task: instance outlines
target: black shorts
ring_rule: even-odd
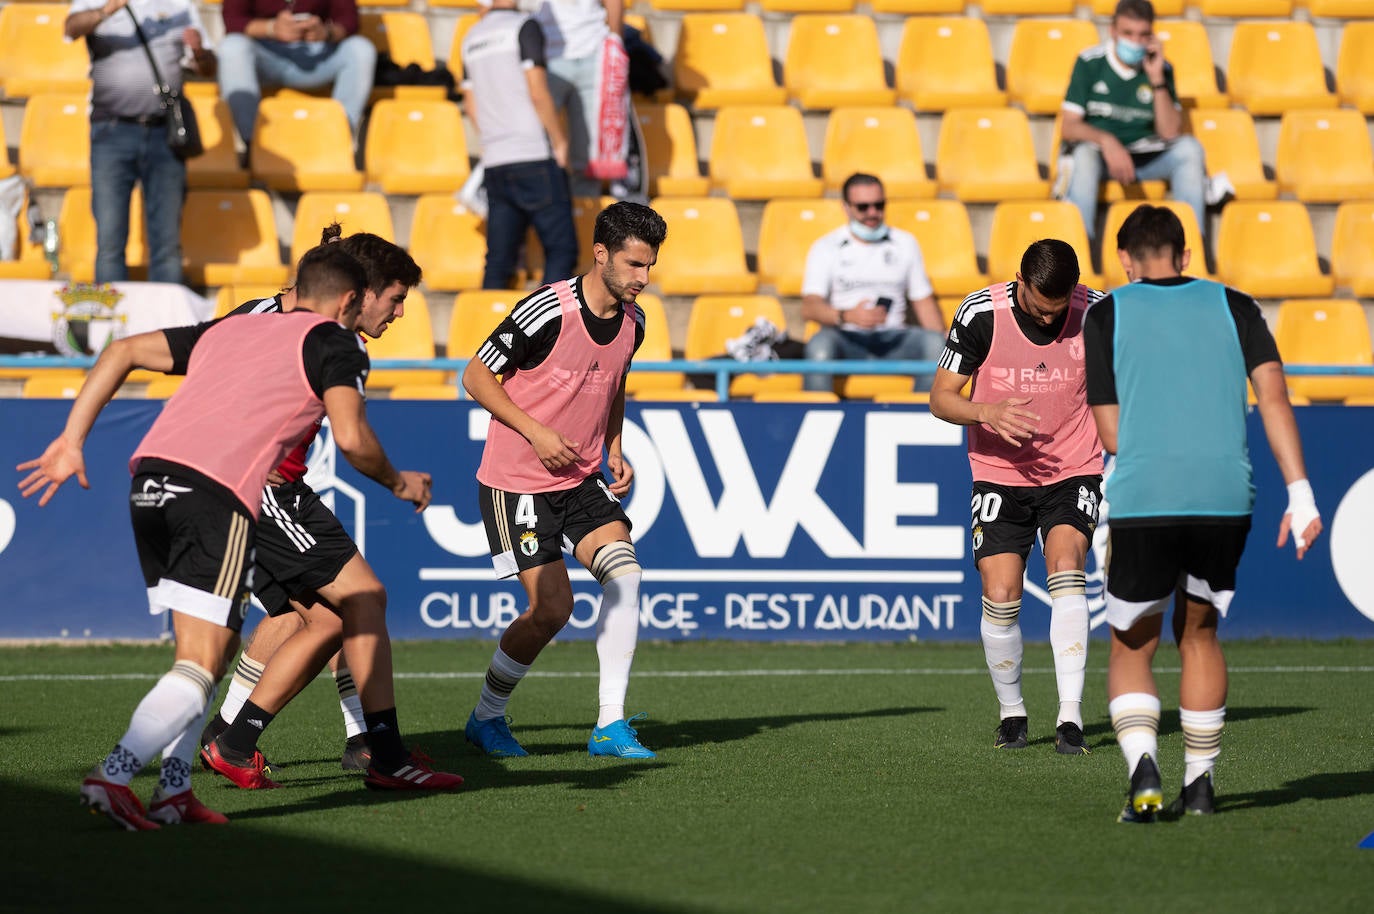
[[[229,490],[196,473],[157,460],[155,472],[144,471],[149,461],[144,461],[131,481],[130,510],[137,551],[148,594],[150,612],[155,615],[172,610],[238,631],[242,628],[249,597],[253,564],[255,524],[250,514]]]
[[[1010,486],[975,481],[972,489],[971,512],[971,531],[975,564],[984,557],[1006,553],[1016,553],[1025,562],[1038,531],[1042,541],[1050,529],[1059,525],[1068,525],[1082,532],[1090,541],[1096,528],[1101,497],[1101,475],[1087,475],[1070,478],[1047,486]]]
[[[480,506],[498,578],[509,578],[527,569],[561,560],[564,549],[571,553],[587,534],[610,523],[621,522],[630,528],[630,522],[617,497],[611,493],[603,477],[599,474],[587,477],[574,488],[552,492],[529,494],[507,492],[480,485]]]
[[[253,592],[271,617],[292,611],[288,599],[297,598],[304,602],[313,602],[317,590],[333,581],[346,564],[358,553],[358,548],[335,515],[306,483],[299,481],[277,486],[267,486],[263,491],[261,515],[258,524]]]
[[[1214,605],[1223,617],[1234,594],[1237,570],[1251,526],[1249,517],[1228,522],[1181,521],[1155,525],[1112,525],[1108,537],[1106,587],[1107,593],[1107,620],[1115,629],[1127,629],[1142,617],[1163,612],[1179,584],[1191,598]]]

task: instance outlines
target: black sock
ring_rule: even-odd
[[[240,756],[250,756],[256,751],[258,739],[266,728],[273,720],[275,715],[265,711],[251,701],[245,701],[234,722],[219,736],[218,740],[222,748],[230,750]]]
[[[368,744],[372,754],[372,765],[385,773],[391,773],[407,762],[410,756],[401,741],[396,711],[393,707],[381,711],[364,713]]]

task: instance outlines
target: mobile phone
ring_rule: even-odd
[[[889,310],[894,301],[889,297],[884,296],[877,299],[874,306],[885,311]]]
[[[292,18],[298,21],[304,21],[313,18],[313,14],[307,13],[294,13]]]

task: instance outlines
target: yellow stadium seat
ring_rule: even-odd
[[[84,185],[68,188],[63,198],[58,219],[60,243],[59,254],[59,270],[67,273],[73,282],[93,282],[97,249],[97,234],[91,203],[91,188]],[[140,185],[135,185],[131,195],[128,240],[125,253],[130,279],[139,280],[146,276],[147,254],[143,200]]]
[[[465,13],[455,18],[447,64],[447,68],[454,77],[456,85],[461,83],[463,74],[461,52],[462,42],[467,32],[480,20],[480,15],[476,13]],[[474,0],[471,5],[477,5]]]
[[[319,244],[322,230],[335,221],[341,225],[344,236],[360,232],[369,232],[394,242],[395,234],[388,201],[384,195],[376,192],[320,192],[302,193],[296,205],[290,260],[293,265],[309,250]]]
[[[1350,299],[1327,300],[1287,300],[1280,304],[1274,326],[1274,335],[1283,361],[1289,364],[1374,366],[1374,356],[1371,352],[1370,329],[1360,302]],[[1291,393],[1313,400],[1336,400],[1374,396],[1374,377],[1300,376],[1289,374],[1287,380]]]
[[[71,7],[67,4],[41,3],[10,3],[0,8],[0,89],[7,98],[24,98],[41,93],[87,93],[91,87],[88,77],[90,62],[85,40],[67,41],[64,36],[64,24]]]
[[[1308,11],[1312,17],[1335,18],[1345,19],[1374,17],[1374,7],[1366,0],[1306,0]]]
[[[245,189],[249,186],[249,174],[241,165],[235,142],[236,133],[228,104],[216,94],[200,93],[187,93],[194,112],[206,152],[187,161],[187,187],[194,188]]]
[[[1374,202],[1351,202],[1342,204],[1337,208],[1332,244],[1332,272],[1337,285],[1348,288],[1356,295],[1362,297],[1374,297],[1374,246]]]
[[[1331,108],[1337,105],[1335,96],[1327,90],[1321,54],[1315,31],[1309,22],[1239,22],[1234,26],[1227,68],[1228,89],[1232,100],[1254,115],[1277,115],[1296,108]]]
[[[41,243],[35,243],[31,237],[28,215],[29,201],[26,195],[21,204],[16,221],[17,236],[15,249],[8,251],[0,251],[0,279],[23,279],[46,280],[51,279],[52,271]]]
[[[1006,82],[1009,98],[1030,114],[1054,114],[1060,109],[1077,55],[1100,42],[1098,31],[1091,21],[1076,19],[1021,19],[1015,25],[1007,63]]]
[[[246,303],[273,297],[285,289],[282,285],[251,283],[220,287],[216,296],[214,318],[224,317],[234,310]]]
[[[1110,203],[1122,200],[1163,200],[1167,191],[1167,182],[1163,180],[1138,181],[1123,185],[1120,181],[1108,179],[1101,182],[1099,199]],[[1051,135],[1050,152],[1047,166],[1049,182],[1052,186],[1057,183],[1062,152],[1062,128],[1063,116],[1062,111],[1055,117]]]
[[[1343,27],[1336,71],[1336,81],[1340,99],[1343,104],[1350,105],[1367,115],[1374,115],[1374,22],[1350,22]]]
[[[928,277],[937,296],[943,299],[953,297],[957,302],[970,293],[988,284],[988,276],[978,270],[975,243],[969,215],[964,204],[956,200],[888,201],[887,224],[913,233],[920,245]]]
[[[1288,17],[1293,14],[1294,0],[1193,0],[1194,4],[1204,17]]]
[[[716,115],[710,152],[709,170],[712,187],[722,190],[733,199],[769,199],[777,197],[812,197],[821,195],[824,183],[813,175],[804,122],[800,110],[785,106],[741,106],[721,108]]]
[[[795,297],[801,294],[807,255],[813,243],[821,236],[846,224],[847,218],[841,202],[833,198],[811,201],[789,200],[771,200],[764,207],[760,224],[757,261],[759,282],[771,286],[778,295]]]
[[[15,173],[15,166],[10,162],[9,155],[9,145],[3,123],[3,119],[0,119],[0,150],[3,150],[3,155],[0,155],[0,179],[6,178]]]
[[[1158,17],[1183,15],[1185,7],[1190,0],[1154,0],[1153,5],[1158,26]],[[1119,0],[1093,0],[1091,9],[1094,15],[1108,17],[1112,16]]]
[[[1071,15],[1078,0],[978,0],[981,10],[984,16],[1004,16]]]
[[[1289,193],[1306,202],[1337,203],[1342,201],[1374,198],[1374,152],[1365,116],[1356,111],[1334,109],[1285,112],[1282,118],[1276,156],[1276,174],[1281,192]]]
[[[593,242],[595,221],[601,210],[615,201],[613,197],[574,197],[572,201],[572,214],[578,246],[578,258],[575,268],[576,273],[580,275],[590,271],[594,265]],[[525,263],[528,274],[532,277],[542,277],[545,264],[544,251],[532,227],[527,232],[525,248]]]
[[[993,214],[987,261],[988,273],[994,282],[1014,278],[1026,248],[1034,241],[1047,238],[1059,239],[1071,245],[1077,254],[1080,270],[1080,282],[1094,288],[1102,289],[1102,278],[1094,272],[1089,243],[1079,210],[1067,201],[1044,201],[1040,202],[1006,202],[997,205]]]
[[[31,96],[25,104],[20,136],[18,164],[20,173],[35,187],[70,187],[90,182],[90,127],[88,115],[88,98],[84,95],[61,93],[42,93]]]
[[[1156,21],[1154,32],[1163,45],[1165,58],[1172,65],[1176,92],[1180,101],[1185,107],[1206,108],[1225,108],[1229,103],[1228,96],[1218,88],[1213,55],[1205,26],[1199,21],[1177,19],[1173,20]]]
[[[929,392],[906,391],[899,393],[889,393],[877,395],[873,399],[875,403],[900,404],[929,404]]]
[[[656,10],[663,11],[682,12],[688,14],[703,11],[735,11],[744,10],[745,0],[649,0],[649,6]]]
[[[457,385],[448,383],[438,384],[402,384],[391,387],[389,391],[389,399],[396,400],[457,400],[461,399]]]
[[[703,360],[725,355],[727,341],[739,337],[761,317],[780,328],[787,328],[786,320],[780,302],[772,296],[756,295],[702,295],[695,299],[691,307],[685,344],[685,358],[689,360]],[[732,396],[750,396],[765,390],[799,390],[803,387],[800,374],[772,374],[766,375],[738,374],[733,376],[729,389]]]
[[[1272,200],[1278,196],[1278,185],[1265,174],[1253,118],[1249,113],[1238,109],[1193,110],[1189,115],[1191,131],[1203,146],[1207,170],[1210,175],[1226,174],[1234,188],[1236,200]]]
[[[1277,298],[1292,297],[1325,297],[1331,294],[1334,285],[1332,277],[1321,274],[1313,231],[1306,206],[1298,201],[1247,202],[1235,200],[1223,209],[1216,239],[1217,279],[1257,297]]]
[[[522,292],[502,290],[481,290],[460,292],[455,299],[449,324],[446,350],[449,359],[469,359],[475,356],[479,348],[526,294]]]
[[[994,202],[1010,199],[1042,199],[1048,196],[1049,184],[1040,178],[1027,115],[1020,110],[1007,108],[961,108],[947,111],[942,120],[936,156],[937,179],[941,188],[968,202]]]
[[[699,109],[719,108],[724,105],[781,105],[786,99],[786,91],[774,80],[772,63],[761,19],[756,15],[741,13],[689,13],[682,16],[676,54],[673,58],[673,82],[679,98]]]
[[[298,95],[279,95],[261,100],[250,148],[250,169],[254,178],[273,190],[294,192],[315,191],[356,191],[362,188],[365,176],[354,167],[353,141],[347,118],[340,103],[330,98],[315,98]]]
[[[656,198],[651,205],[666,221],[670,228],[649,278],[667,295],[687,295],[707,293],[747,293],[756,290],[757,280],[747,269],[741,228],[737,209],[731,200],[722,198]]]
[[[22,395],[26,398],[75,399],[84,382],[84,374],[57,374],[55,375],[37,375],[31,376],[23,382]]]
[[[870,7],[874,13],[886,14],[915,15],[955,14],[964,12],[965,0],[870,0]]]
[[[1007,94],[998,88],[995,64],[987,25],[980,17],[911,17],[904,24],[895,70],[897,90],[918,111],[943,111],[953,107],[995,107],[1005,104]]]
[[[631,395],[631,399],[638,401],[679,402],[714,402],[718,400],[716,392],[712,389],[690,388],[683,388],[674,390],[654,389]]]
[[[883,181],[886,194],[892,198],[922,198],[935,196],[938,188],[936,182],[927,177],[916,116],[906,108],[886,107],[835,108],[829,115],[822,156],[822,172],[826,190],[839,190],[848,177],[857,172],[873,173]]]
[[[238,283],[283,284],[289,271],[281,262],[278,236],[270,198],[263,190],[191,190],[187,192],[182,219],[182,252],[185,278],[192,285],[215,286]]]
[[[424,285],[430,290],[453,291],[478,288],[482,285],[486,248],[485,223],[450,194],[430,194],[417,197],[411,225],[409,252],[422,267]]]
[[[759,403],[792,403],[815,404],[831,404],[840,402],[840,396],[833,392],[827,391],[783,390],[766,390],[753,394],[752,401]]]
[[[432,7],[449,9],[456,8],[475,9],[479,7],[477,0],[427,0],[427,5]]]
[[[897,93],[887,85],[876,26],[870,16],[814,13],[793,15],[791,22],[784,66],[784,83],[791,98],[806,109],[827,109],[845,105],[864,106],[893,105]]]
[[[763,11],[769,13],[794,14],[830,13],[852,13],[855,8],[856,0],[760,0],[760,6]]]
[[[372,107],[365,145],[365,160],[368,180],[378,184],[386,194],[413,194],[459,190],[468,178],[470,169],[464,126],[459,106],[444,99],[415,99],[407,97],[379,101]]]
[[[184,380],[184,376],[168,375],[148,381],[144,391],[144,397],[151,399],[166,399],[171,397],[180,387]]]
[[[677,104],[656,105],[637,102],[634,107],[645,143],[644,158],[650,184],[650,194],[657,196],[700,196],[709,193],[709,179],[701,175],[692,121],[685,108]]]
[[[1102,236],[1102,275],[1105,288],[1113,288],[1127,284],[1128,280],[1119,260],[1116,241],[1118,231],[1128,215],[1142,204],[1138,201],[1121,201],[1111,204],[1107,211]],[[1184,227],[1186,248],[1191,252],[1189,265],[1184,271],[1185,275],[1203,278],[1212,278],[1207,270],[1206,251],[1194,211],[1190,206],[1175,200],[1154,201],[1153,205],[1170,209],[1178,216]]]
[[[359,17],[359,33],[370,40],[380,54],[385,53],[401,68],[413,63],[427,71],[435,69],[435,60],[428,22],[423,14],[411,12],[386,11],[382,12],[360,12]],[[426,87],[436,89],[442,94],[442,87]],[[368,0],[367,6],[379,5]]]
[[[384,359],[434,359],[436,352],[431,314],[424,294],[417,289],[410,289],[405,301],[403,315],[390,323],[380,338],[366,340],[369,357],[373,362]],[[441,369],[373,369],[368,374],[367,387],[388,388],[401,384],[439,384],[445,381],[446,372]]]
[[[673,356],[666,312],[659,296],[642,293],[635,299],[645,314],[645,334],[643,342],[634,357],[634,362],[667,361],[672,360]],[[685,374],[678,372],[659,372],[637,371],[632,369],[626,379],[626,395],[642,395],[655,391],[666,390],[673,391],[682,389],[685,381]]]

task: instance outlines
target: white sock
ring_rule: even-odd
[[[474,712],[475,716],[478,720],[487,720],[504,716],[511,693],[518,683],[530,669],[530,665],[518,663],[511,658],[498,646],[495,651],[482,688],[480,698]]]
[[[1225,715],[1225,706],[1214,710],[1196,711],[1180,708],[1180,720],[1183,733],[1185,750],[1184,755],[1185,766],[1184,785],[1190,784],[1199,777],[1213,772],[1215,761],[1219,754]]]
[[[239,659],[218,715],[227,723],[233,723],[242,707],[261,678],[265,665],[242,654]]]
[[[163,799],[175,796],[190,790],[193,759],[200,749],[199,738],[214,699],[213,688],[204,708],[196,719],[162,751],[162,761],[159,781],[154,795],[154,799]]]
[[[332,673],[339,696],[341,712],[343,716],[346,730],[346,739],[367,732],[360,698],[354,681],[348,668],[340,662],[339,668]]]
[[[598,551],[591,564],[591,570],[603,584],[603,595],[598,622],[596,645],[600,670],[598,727],[604,727],[625,717],[624,707],[639,629],[639,588],[642,575],[630,543],[614,542]]]
[[[984,596],[982,621],[980,627],[985,656],[999,703],[1001,719],[1027,715],[1021,691],[1021,679],[1023,648],[1022,634],[1018,621],[1021,599],[998,604]]]
[[[1052,597],[1050,631],[1060,705],[1057,724],[1071,722],[1082,728],[1081,704],[1084,688],[1090,626],[1085,574],[1081,571],[1067,571],[1048,575],[1048,590]]]
[[[1118,742],[1127,763],[1128,776],[1132,775],[1142,756],[1148,753],[1158,762],[1157,734],[1161,705],[1158,697],[1144,693],[1127,693],[1110,700],[1109,712]]]
[[[139,770],[159,751],[168,745],[203,714],[214,686],[214,677],[207,671],[190,661],[178,661],[150,690],[135,709],[127,731],[106,758],[101,767],[104,778],[113,783],[127,786]]]

